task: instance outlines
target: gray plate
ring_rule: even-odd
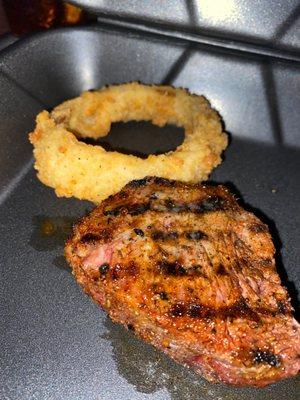
[[[264,389],[237,389],[207,383],[191,371],[175,364],[153,348],[141,342],[123,328],[111,323],[103,312],[77,286],[63,259],[63,245],[70,223],[91,208],[90,204],[72,199],[58,199],[52,190],[39,183],[32,168],[32,150],[26,135],[34,126],[34,117],[42,108],[50,108],[82,91],[107,84],[138,80],[148,83],[166,83],[190,88],[193,92],[204,94],[223,117],[226,130],[230,132],[231,142],[222,164],[212,175],[211,180],[227,183],[252,210],[270,225],[278,251],[278,269],[295,302],[300,285],[298,263],[299,258],[300,192],[299,182],[300,160],[299,112],[300,100],[299,66],[295,63],[275,62],[270,58],[237,54],[181,41],[161,39],[156,35],[132,33],[120,29],[116,31],[90,27],[50,31],[30,36],[12,45],[0,53],[0,148],[1,314],[1,352],[0,397],[4,399],[85,399],[89,400],[142,399],[296,399],[299,386],[297,378],[281,382]],[[143,153],[174,148],[182,138],[182,131],[174,127],[164,128],[161,132],[150,124],[133,124],[116,125],[106,140],[112,145]],[[43,235],[40,228],[49,218],[57,229],[52,236]]]
[[[300,49],[299,31],[300,27],[300,6],[298,0],[289,0],[279,1],[272,5],[269,0],[193,0],[170,0],[163,2],[150,0],[71,0],[71,2],[97,15],[110,17],[115,16],[119,19],[124,18],[154,24],[162,24],[173,29],[181,28],[186,31],[200,32],[218,37],[235,39],[250,42],[262,42],[280,48],[284,48],[292,50]]]

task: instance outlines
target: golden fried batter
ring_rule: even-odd
[[[206,179],[213,168],[221,162],[221,152],[227,147],[227,136],[223,133],[219,115],[210,106],[204,97],[190,94],[187,90],[165,86],[147,86],[135,82],[126,84],[106,87],[94,92],[84,92],[80,97],[64,102],[53,110],[50,114],[45,110],[38,115],[35,130],[29,135],[31,143],[34,145],[35,167],[38,171],[38,178],[45,184],[54,188],[58,196],[75,197],[97,203],[117,192],[126,184],[134,179],[140,179],[149,175],[189,182],[196,182]],[[185,140],[176,150],[160,155],[150,155],[145,159],[112,151],[107,151],[100,147],[81,142],[76,138],[98,138],[107,135],[112,123],[119,121],[127,122],[131,120],[145,120],[161,127],[168,123],[185,128]]]

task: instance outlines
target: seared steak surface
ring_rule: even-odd
[[[66,256],[73,269],[73,273],[86,292],[107,311],[112,319],[135,331],[137,335],[166,353],[179,363],[190,366],[210,381],[221,381],[229,384],[263,386],[283,378],[296,375],[300,368],[300,326],[292,316],[292,310],[287,292],[280,284],[280,279],[275,269],[274,248],[267,226],[251,213],[244,210],[226,188],[218,186],[188,184],[151,177],[137,181],[133,181],[117,194],[109,198],[76,225],[72,236],[66,244]]]

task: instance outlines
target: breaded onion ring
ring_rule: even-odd
[[[165,86],[149,86],[135,83],[105,87],[97,91],[83,93],[80,97],[64,102],[53,110],[50,114],[45,110],[37,116],[35,131],[30,134],[30,141],[34,145],[35,167],[38,171],[38,178],[45,184],[54,188],[58,196],[75,197],[97,203],[117,192],[130,181],[148,176],[156,176],[176,180],[196,182],[206,179],[213,168],[221,162],[220,155],[227,145],[227,137],[223,132],[218,114],[212,110],[204,97],[190,94],[187,90]],[[107,151],[100,146],[91,145],[81,142],[76,138],[98,138],[107,135],[114,121],[147,120],[158,126],[163,126],[168,123],[185,128],[185,138],[183,143],[174,151],[159,155],[150,155],[145,159],[112,151]]]

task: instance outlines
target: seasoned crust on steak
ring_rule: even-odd
[[[109,198],[76,225],[72,236],[66,244],[65,253],[77,280],[88,294],[105,309],[113,320],[134,329],[137,335],[166,353],[179,363],[190,366],[210,381],[220,381],[235,385],[263,386],[298,373],[300,368],[300,326],[292,316],[292,309],[286,289],[281,286],[280,279],[275,269],[274,248],[267,226],[251,213],[244,210],[226,188],[219,186],[188,184],[150,177],[137,181],[133,181],[117,194]]]

